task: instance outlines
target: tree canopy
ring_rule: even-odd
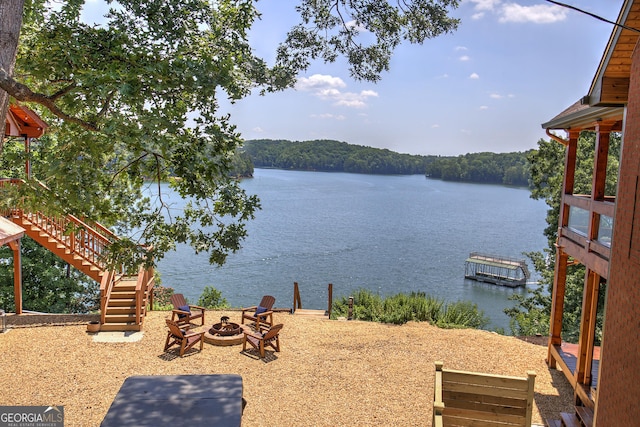
[[[237,101],[255,89],[264,94],[293,86],[296,76],[315,60],[334,61],[341,56],[347,58],[353,78],[375,81],[388,69],[391,55],[400,42],[418,43],[456,29],[459,22],[448,14],[459,5],[457,0],[415,0],[399,2],[372,0],[299,0],[300,23],[293,28],[278,49],[277,62],[271,66],[255,55],[247,35],[259,14],[254,0],[104,0],[112,7],[100,24],[84,22],[81,17],[86,0],[2,0],[0,10],[0,115],[5,116],[9,100],[26,103],[38,112],[51,127],[32,152],[34,177],[18,188],[3,188],[2,208],[18,206],[53,213],[70,213],[113,227],[122,236],[129,236],[112,246],[111,263],[134,267],[145,260],[153,264],[178,243],[188,243],[198,252],[209,252],[211,263],[223,263],[228,253],[237,250],[246,233],[245,224],[260,206],[258,198],[246,194],[230,176],[230,159],[242,141],[229,116],[220,111],[218,101],[222,96]],[[173,175],[172,186],[190,202],[183,212],[176,214],[166,206],[157,186],[144,187],[150,181],[160,182]],[[11,171],[24,159],[16,156],[7,159]],[[137,243],[144,243],[153,250],[147,258]],[[44,195],[36,179],[46,184],[50,191]]]
[[[481,152],[483,153],[470,153],[454,157],[440,157],[427,165],[426,173],[428,177],[452,181],[457,181],[524,186],[529,185],[529,165],[527,159],[527,152],[497,153]]]

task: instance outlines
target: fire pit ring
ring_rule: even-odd
[[[230,336],[242,334],[242,329],[239,324],[235,323],[224,323],[220,322],[213,325],[209,331],[210,335]]]
[[[226,318],[215,324],[209,329],[205,331],[204,338],[204,342],[212,345],[221,346],[227,346],[241,344],[243,340],[245,331],[250,332],[251,328],[247,325],[228,322],[228,318]]]

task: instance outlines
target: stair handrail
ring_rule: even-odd
[[[142,265],[139,270],[135,293],[136,303],[136,323],[141,325],[144,315],[142,309],[146,304],[147,300],[144,295],[149,295],[154,285],[154,270],[151,268],[144,268]]]
[[[111,293],[117,281],[115,271],[109,269],[103,276],[100,285],[100,306],[101,324],[106,324],[106,310],[107,304],[110,298]]]
[[[106,267],[100,258],[104,249],[110,245],[112,241],[116,241],[120,239],[111,230],[99,223],[95,222],[91,225],[72,214],[66,214],[65,217],[53,218],[38,211],[34,213],[26,213],[23,209],[15,208],[11,210],[10,214],[19,216],[32,222],[35,222],[40,228],[44,228],[56,241],[69,247],[73,254],[78,255],[102,269]],[[25,183],[25,180],[16,178],[0,178],[0,187],[7,183],[11,185],[21,185]],[[48,191],[52,191],[45,184],[37,180],[34,180],[40,187]],[[74,231],[67,233],[67,228],[69,224],[73,224]]]

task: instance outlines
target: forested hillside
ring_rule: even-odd
[[[426,175],[430,177],[450,181],[457,181],[500,184],[520,186],[528,186],[530,173],[527,155],[531,150],[527,152],[495,153],[486,152],[465,154],[455,157],[440,157],[427,165]]]
[[[385,149],[380,149],[350,144],[332,140],[297,141],[277,140],[250,140],[245,142],[244,148],[252,159],[254,167],[261,168],[272,168],[301,170],[378,174],[424,174],[428,163],[432,162],[438,157],[401,154]]]
[[[263,168],[378,174],[424,174],[428,177],[450,181],[457,181],[525,186],[529,184],[529,166],[527,160],[527,152],[497,153],[472,153],[453,157],[411,155],[398,153],[388,150],[350,144],[332,140],[297,141],[279,140],[250,140],[245,142],[244,149],[251,159],[254,167]]]

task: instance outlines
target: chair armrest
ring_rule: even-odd
[[[250,336],[257,339],[262,339],[264,336],[264,334],[260,332],[250,331],[249,332],[245,331],[243,332],[245,336]]]
[[[248,307],[242,308],[242,312],[249,311],[253,310],[254,312],[257,308],[257,306],[252,306]]]
[[[265,311],[267,312],[260,313],[255,316],[255,317],[260,318],[268,316],[273,314],[273,311]]]
[[[204,335],[205,333],[204,331],[198,332],[191,331],[187,331],[187,333],[184,333],[184,337],[187,338],[198,335]]]
[[[189,305],[190,308],[193,308],[198,309],[204,311],[207,309],[204,307],[199,306],[195,305]]]
[[[183,315],[188,316],[191,314],[189,311],[185,311],[177,309],[173,309],[172,312],[174,313]]]

